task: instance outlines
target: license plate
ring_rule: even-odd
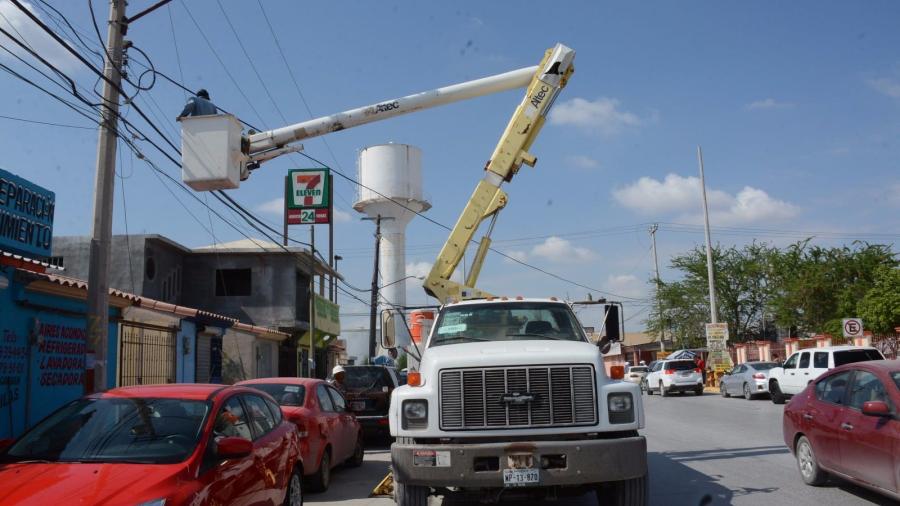
[[[365,401],[354,401],[350,403],[350,409],[353,411],[364,411],[365,409],[365,405],[366,405]]]
[[[539,469],[504,469],[503,471],[504,487],[519,487],[531,485],[539,483]]]

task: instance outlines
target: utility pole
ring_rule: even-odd
[[[315,275],[316,256],[315,239],[315,225],[310,225],[310,241],[311,251],[309,301],[310,319],[310,337],[309,356],[314,367],[310,367],[309,378],[316,378],[315,374],[318,367],[316,363],[315,350],[315,342],[316,338],[315,334],[316,328]]]
[[[89,280],[87,299],[87,322],[88,348],[94,348],[94,391],[99,392],[107,389],[107,358],[109,315],[109,261],[112,231],[114,186],[117,140],[117,129],[121,79],[120,71],[123,55],[123,39],[127,20],[125,14],[126,0],[110,0],[110,6],[106,54],[104,58],[104,85],[96,163],[92,234],[90,245]]]
[[[715,287],[714,269],[713,262],[710,231],[708,206],[705,182],[704,166],[701,147],[698,145],[697,150],[699,165],[702,193],[704,213],[706,251],[709,289],[710,311],[710,323],[717,323],[717,307]]]
[[[660,351],[665,353],[665,346],[664,342],[665,338],[665,317],[662,308],[662,302],[660,296],[660,287],[661,283],[660,279],[657,254],[656,239],[655,235],[658,229],[658,224],[654,224],[650,226],[649,231],[652,241],[652,248],[655,271],[656,283],[656,295],[658,306],[658,310],[660,317]]]
[[[382,218],[380,214],[374,220],[376,223],[375,244],[374,259],[374,266],[371,286],[370,317],[369,356],[370,360],[375,357],[376,347],[376,331],[378,298],[378,284],[380,248],[381,235],[380,226]]]

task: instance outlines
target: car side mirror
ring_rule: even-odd
[[[251,454],[253,450],[253,445],[251,441],[247,439],[239,437],[223,437],[216,440],[216,454],[219,458],[226,459],[232,459],[245,457]]]
[[[880,401],[868,401],[863,404],[862,411],[863,414],[868,416],[883,417],[888,417],[892,415],[889,407],[886,402]]]
[[[394,322],[394,313],[390,310],[384,310],[381,314],[381,346],[385,349],[392,349],[396,348],[396,330]]]

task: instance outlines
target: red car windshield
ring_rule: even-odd
[[[268,383],[264,384],[257,383],[245,385],[264,392],[271,396],[282,406],[301,406],[304,404],[306,391],[305,386],[299,385]]]
[[[0,461],[101,462],[160,464],[181,462],[192,454],[199,441],[203,423],[209,410],[208,402],[176,399],[126,398],[103,398],[99,399],[80,399],[63,407],[27,432],[0,457]]]

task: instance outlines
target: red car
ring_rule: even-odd
[[[801,476],[808,485],[821,485],[829,474],[848,480],[898,500],[900,496],[900,424],[897,417],[900,404],[900,360],[851,363],[835,368],[820,377],[794,398],[785,408],[783,419],[784,440],[796,457]]]
[[[217,385],[173,384],[119,388],[81,398],[63,406],[14,441],[5,440],[0,451],[0,505],[65,504],[91,504],[140,506],[281,504],[299,506],[304,502],[301,482],[300,437],[295,425],[285,420],[278,406],[269,396],[248,388]]]
[[[344,462],[355,468],[362,465],[364,457],[363,438],[359,422],[349,410],[344,396],[330,384],[320,379],[283,377],[247,380],[237,384],[260,390],[269,394],[280,404],[285,417],[297,425],[301,433],[306,435],[301,441],[301,454],[305,464],[304,471],[312,491],[325,491],[330,484],[332,468]]]

